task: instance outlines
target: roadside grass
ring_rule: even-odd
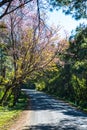
[[[8,130],[12,123],[13,124],[14,123],[17,118],[18,118],[21,113],[27,106],[28,99],[27,95],[22,92],[21,93],[21,94],[17,104],[15,104],[17,105],[11,108],[12,107],[4,107],[0,106],[0,130]]]
[[[84,108],[83,111],[87,113],[87,108]]]

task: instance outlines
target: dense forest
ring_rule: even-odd
[[[86,27],[83,25],[82,25],[76,29],[76,33],[75,36],[70,37],[69,44],[68,48],[67,48],[62,55],[61,52],[59,56],[58,56],[62,64],[56,64],[56,69],[58,69],[51,72],[51,71],[46,72],[44,79],[42,78],[40,82],[38,82],[37,89],[41,89],[56,96],[72,102],[76,105],[79,106],[83,107],[87,107],[87,27]],[[44,86],[43,88],[41,87]]]
[[[21,92],[21,88],[32,88],[32,86],[41,91],[44,91],[48,93],[64,99],[74,103],[74,104],[83,108],[87,108],[87,26],[84,24],[79,25],[74,32],[70,37],[61,39],[60,36],[60,27],[56,28],[56,27],[48,27],[45,21],[45,17],[43,11],[44,7],[41,7],[46,5],[46,10],[50,3],[49,11],[56,8],[57,12],[59,8],[63,8],[63,12],[68,15],[69,13],[76,19],[87,18],[86,9],[86,5],[85,0],[81,1],[75,0],[74,2],[69,0],[64,1],[56,0],[50,1],[46,3],[42,3],[38,0],[35,1],[31,0],[16,0],[18,1],[12,0],[5,0],[7,1],[2,0],[0,3],[0,7],[2,11],[0,11],[0,105],[14,106],[17,102]]]

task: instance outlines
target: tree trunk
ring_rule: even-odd
[[[8,86],[5,91],[3,96],[0,101],[0,103],[2,106],[7,97],[7,93],[9,92],[10,88],[9,86]]]
[[[20,87],[17,87],[12,90],[14,92],[12,92],[14,96],[13,105],[14,106],[15,106],[18,100],[20,93]]]

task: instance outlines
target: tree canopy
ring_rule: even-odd
[[[24,7],[22,10],[22,13],[26,14],[22,17],[21,13],[21,10],[15,10],[5,17],[3,19],[1,22],[0,35],[3,37],[0,37],[0,72],[1,70],[0,77],[0,87],[1,93],[2,93],[0,97],[1,101],[1,104],[3,104],[8,101],[8,105],[11,97],[9,97],[13,95],[13,104],[17,102],[16,101],[18,98],[22,84],[28,81],[33,79],[34,80],[39,74],[39,76],[44,73],[42,72],[47,70],[47,69],[52,67],[54,63],[53,60],[54,59],[56,54],[62,50],[63,46],[62,42],[60,41],[59,34],[59,28],[53,29],[55,28],[48,28],[43,20],[39,19],[38,18],[37,12],[36,9],[34,13],[32,10],[30,14],[30,10],[26,10]],[[27,13],[25,12],[28,11]],[[26,18],[26,22],[25,20]],[[4,23],[3,21],[4,19]]]
[[[71,14],[74,18],[78,20],[78,19],[83,18],[87,18],[87,1],[85,0],[51,0],[50,3],[54,6],[52,7],[56,7],[57,10],[59,6],[59,8],[62,7],[64,13],[67,14]]]
[[[72,37],[74,38],[70,38],[69,42],[69,46],[67,46],[67,48],[63,53],[58,56],[60,60],[63,64],[62,63],[60,67],[57,63],[57,71],[47,71],[44,78],[40,80],[39,81],[36,88],[41,90],[41,84],[42,86],[42,90],[43,90],[58,97],[62,98],[71,102],[80,107],[82,108],[80,109],[87,108],[87,26],[81,25],[77,28],[76,29],[76,34]]]
[[[87,26],[81,25],[77,28],[74,34],[69,38],[61,39],[59,34],[60,32],[60,28],[48,27],[42,17],[44,16],[42,7],[45,2],[37,0],[36,1],[32,0],[0,0],[0,18],[2,18],[0,21],[0,105],[8,105],[10,106],[15,105],[18,99],[20,92],[22,86],[27,83],[29,87],[33,82],[39,90],[43,90],[69,100],[81,106],[87,106]],[[56,7],[56,9],[62,7],[64,14],[70,14],[76,19],[87,18],[86,9],[87,3],[86,5],[86,0],[81,1],[81,0],[53,0],[50,2],[53,8]],[[49,3],[45,3],[46,5]],[[27,6],[23,5],[27,4]],[[31,2],[28,4],[26,3]]]

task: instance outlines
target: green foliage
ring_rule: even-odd
[[[41,91],[42,90],[45,88],[45,82],[43,81],[39,81],[35,83],[36,87],[36,89]]]
[[[45,83],[45,87],[44,91],[45,91],[51,94],[69,101],[83,109],[86,109],[87,107],[87,27],[82,25],[76,29],[76,33],[71,39],[70,37],[70,42],[69,46],[66,50],[65,54],[62,54],[60,57],[64,64],[64,66],[60,67],[58,67],[58,70],[56,74],[55,72],[55,76],[52,72],[50,72],[51,78],[50,75],[47,81],[43,79]],[[52,73],[53,75],[53,76],[51,75]]]
[[[57,9],[61,7],[62,7],[63,12],[66,14],[71,14],[74,18],[78,20],[78,19],[83,18],[87,18],[87,5],[86,0],[73,0],[75,1],[71,0],[51,0],[50,2],[52,6],[53,4],[53,9],[55,7]]]

